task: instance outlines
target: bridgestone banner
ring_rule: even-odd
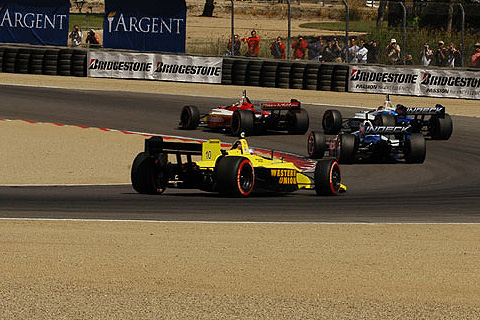
[[[26,43],[36,45],[45,45],[66,46],[68,37],[70,0],[0,0],[0,42],[7,43]]]
[[[210,83],[221,83],[222,62],[222,58],[212,57],[203,57],[146,53],[111,52],[99,51],[90,51],[88,59],[89,63],[88,68],[88,76],[93,77],[135,79],[145,79],[187,82]]]
[[[350,67],[350,72],[348,82],[348,91],[353,92],[394,94],[437,97],[441,97],[471,99],[480,99],[480,72],[467,71],[450,69],[427,70],[418,68],[405,68],[366,66],[355,65]]]
[[[148,51],[181,53],[185,53],[186,23],[186,5],[185,0],[105,0],[105,13],[103,29],[104,48],[123,49],[139,51]]]

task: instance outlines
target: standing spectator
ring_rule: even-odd
[[[260,37],[257,34],[256,30],[252,30],[251,32],[251,36],[248,38],[244,38],[243,41],[246,42],[248,47],[246,56],[255,57],[257,57],[259,54]]]
[[[308,52],[308,59],[310,60],[314,60],[319,61],[321,57],[322,50],[323,44],[323,40],[320,36],[313,41],[307,44]]]
[[[285,44],[282,43],[282,39],[281,37],[277,37],[276,41],[274,41],[270,47],[271,52],[272,56],[276,59],[285,59],[286,57],[285,52],[286,48]]]
[[[226,49],[225,55],[240,55],[241,42],[238,34],[236,34],[234,35],[234,39],[233,54],[232,51],[232,45],[231,38],[229,41],[227,47],[227,51]]]
[[[424,45],[424,49],[422,50],[421,57],[422,65],[425,66],[429,66],[433,57],[433,53],[431,49],[430,48],[428,43],[425,43]]]
[[[368,51],[367,54],[367,63],[377,63],[378,61],[378,57],[379,53],[377,44],[376,40],[370,40],[368,44],[364,44]]]
[[[82,42],[82,33],[80,30],[78,25],[74,25],[73,30],[70,34],[69,36],[71,40],[71,46],[74,47],[80,46]]]
[[[363,39],[360,39],[360,44],[359,49],[357,53],[357,59],[358,63],[367,63],[367,60],[368,50],[365,46],[365,43]]]
[[[458,48],[457,46],[457,51],[455,59],[454,66],[456,68],[463,67],[463,47],[462,43],[459,43]]]
[[[392,38],[389,44],[387,45],[386,50],[386,55],[388,60],[390,64],[398,64],[400,60],[400,54],[401,50],[399,45],[397,44],[396,39]]]
[[[413,57],[412,55],[408,55],[406,56],[405,65],[413,65]]]
[[[338,55],[336,53],[334,48],[332,39],[328,39],[327,41],[327,45],[324,48],[322,52],[322,61],[327,62],[334,62]]]
[[[303,37],[299,36],[297,40],[292,44],[292,48],[294,49],[293,55],[295,60],[296,59],[304,59],[305,57],[305,53],[307,46],[307,41],[306,43],[303,39]]]
[[[459,67],[459,63],[461,66],[461,56],[460,51],[456,49],[454,44],[452,42],[449,47],[447,49],[446,62],[446,66],[453,67],[451,68],[458,67]]]
[[[99,47],[100,45],[100,39],[97,33],[92,29],[87,34],[86,42],[89,46],[94,47]]]
[[[438,44],[438,48],[436,50],[434,54],[434,60],[435,66],[437,66],[441,67],[446,65],[447,58],[446,54],[447,54],[446,50],[444,47],[444,43],[441,39]]]
[[[478,43],[475,43],[475,51],[473,55],[471,57],[471,66],[474,67],[480,67],[480,42],[476,42]]]
[[[348,49],[346,58],[346,62],[349,63],[358,63],[358,57],[357,55],[360,48],[357,44],[356,46],[356,39],[354,38],[352,38],[350,42],[351,44]]]
[[[335,56],[335,62],[342,62],[342,57],[341,59],[342,51],[342,47],[341,47],[337,38],[334,38],[333,41],[333,52]]]

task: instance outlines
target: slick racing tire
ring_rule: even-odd
[[[425,159],[426,153],[426,146],[425,139],[421,133],[412,133],[409,139],[405,143],[404,153],[405,157],[405,163],[423,163]]]
[[[358,143],[357,142],[357,137],[353,134],[343,133],[338,136],[338,140],[339,146],[337,150],[336,158],[339,163],[347,163],[345,164],[353,163],[355,159],[356,151]]]
[[[375,126],[394,126],[396,125],[396,121],[394,116],[389,114],[379,114],[375,116],[374,123]]]
[[[309,126],[309,117],[308,112],[304,109],[300,109],[298,112],[293,110],[289,112],[287,116],[288,122],[288,130],[289,134],[301,135],[305,134],[308,130]]]
[[[144,152],[137,155],[132,165],[131,174],[131,180],[133,189],[141,194],[160,194],[164,192],[167,186],[167,177],[164,176],[164,167],[159,159],[150,157]]]
[[[339,193],[341,186],[341,171],[337,161],[330,159],[325,159],[317,162],[315,170],[315,190],[317,195],[326,195],[331,196],[336,195]]]
[[[232,116],[231,127],[231,134],[238,137],[241,136],[242,132],[247,136],[253,135],[255,131],[254,114],[252,111],[246,110],[235,110]]]
[[[317,131],[312,131],[309,135],[307,141],[307,152],[309,157],[315,159],[322,159],[324,156],[326,148],[326,139],[325,135],[321,132]]]
[[[200,114],[198,109],[196,106],[188,105],[183,107],[180,117],[180,128],[182,129],[189,130],[193,130],[197,128],[199,124],[200,120]]]
[[[326,110],[323,116],[322,122],[322,126],[324,130],[325,134],[337,134],[341,131],[342,127],[342,116],[339,110]]]
[[[451,118],[449,114],[445,114],[445,118],[439,118],[438,116],[434,115],[430,118],[428,126],[428,130],[430,135],[432,139],[437,140],[447,140],[451,137],[453,130],[453,123]]]
[[[247,197],[252,193],[255,182],[255,170],[250,160],[244,157],[230,156],[232,157],[225,157],[220,160],[216,168],[216,172],[217,188],[221,195],[233,197]]]

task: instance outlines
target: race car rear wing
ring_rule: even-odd
[[[366,126],[365,129],[365,134],[374,135],[383,135],[410,134],[411,132],[411,127],[409,126]]]
[[[301,104],[298,100],[292,99],[291,102],[279,103],[262,103],[260,107],[264,110],[296,110],[301,108]]]
[[[155,155],[163,153],[169,154],[186,155],[202,155],[202,144],[198,143],[186,142],[188,143],[180,142],[165,142],[162,137],[155,136],[145,140],[145,152],[150,155]]]
[[[445,107],[439,104],[438,104],[434,107],[406,107],[402,105],[397,105],[397,106],[396,110],[398,114],[405,115],[436,115],[441,118],[445,118]]]

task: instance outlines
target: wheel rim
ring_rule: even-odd
[[[307,151],[310,157],[311,157],[314,155],[315,147],[314,149],[315,143],[315,139],[312,132],[310,134],[307,141]]]
[[[339,191],[341,183],[341,175],[340,168],[336,162],[332,165],[332,166],[330,170],[330,185],[332,192],[336,194]]]

